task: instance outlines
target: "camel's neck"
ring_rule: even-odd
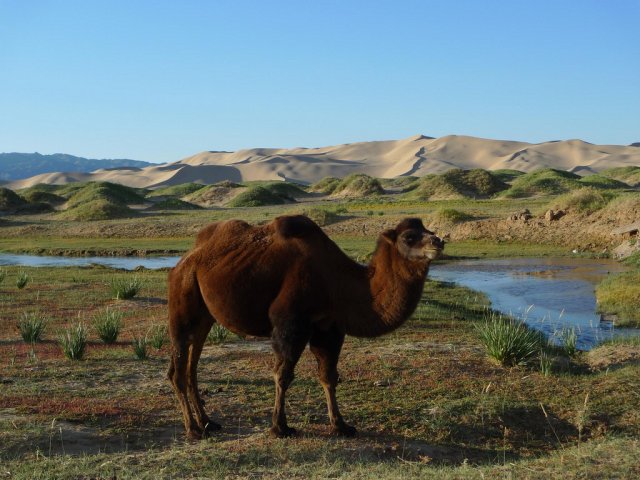
[[[409,261],[399,256],[392,245],[381,239],[368,267],[368,288],[371,301],[353,304],[347,323],[347,334],[363,337],[376,337],[394,330],[404,323],[414,311],[420,299],[429,265],[428,261]]]

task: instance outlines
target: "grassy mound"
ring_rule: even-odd
[[[338,183],[331,193],[333,196],[348,197],[359,197],[383,194],[384,190],[378,179],[365,174],[353,174],[346,177]]]
[[[135,189],[121,185],[108,182],[88,182],[78,189],[72,190],[72,193],[68,197],[67,208],[73,208],[97,200],[104,200],[108,202],[122,205],[139,204],[144,203],[144,199]]]
[[[491,171],[492,174],[500,180],[506,183],[511,183],[520,176],[525,175],[525,172],[520,171],[512,169],[500,169]]]
[[[199,189],[183,197],[182,200],[204,207],[208,207],[219,204],[228,200],[233,193],[234,190],[242,187],[242,185],[226,180]]]
[[[175,198],[168,198],[154,203],[148,210],[191,210],[200,209],[203,207]]]
[[[197,191],[205,187],[205,185],[197,183],[185,183],[181,184],[164,187],[159,188],[150,192],[147,196],[149,197],[166,196],[178,197],[180,198],[192,194]]]
[[[620,167],[608,169],[601,172],[600,171],[600,175],[623,182],[628,185],[632,187],[640,187],[640,166],[629,166],[627,167]]]
[[[579,180],[584,185],[589,186],[600,189],[626,189],[630,188],[628,184],[621,181],[598,174],[586,176]]]
[[[308,196],[308,193],[304,190],[298,185],[293,183],[280,181],[274,181],[258,184],[262,187],[274,194],[280,196],[284,198],[293,200],[297,198]]]
[[[605,207],[612,199],[612,195],[598,190],[592,187],[585,187],[573,191],[559,197],[554,200],[549,207],[554,210],[568,210],[576,212],[590,214]]]
[[[490,172],[480,169],[465,170],[461,169],[452,169],[442,174],[438,175],[432,174],[424,176],[420,181],[418,186],[410,195],[421,200],[453,199],[464,198],[488,198],[508,188],[508,185],[495,176]]]
[[[326,177],[321,180],[311,185],[308,189],[312,192],[323,193],[321,194],[329,195],[334,192],[334,191],[341,181],[339,178],[333,177]]]
[[[0,187],[0,211],[11,211],[24,206],[27,202],[26,200],[12,190],[8,189],[9,188]]]
[[[317,207],[312,207],[310,208],[306,208],[302,210],[296,210],[288,213],[293,214],[298,214],[305,215],[319,225],[324,226],[340,221],[342,219],[340,213],[346,212],[346,209],[336,209]]]
[[[450,208],[441,208],[434,213],[432,217],[432,222],[438,224],[455,224],[460,223],[474,219],[475,218],[471,215],[456,209]]]
[[[567,171],[545,168],[528,173],[517,178],[513,182],[511,188],[502,193],[502,196],[509,198],[517,198],[566,193],[584,186],[580,182],[581,176]]]
[[[251,207],[283,204],[288,203],[288,200],[280,196],[261,186],[253,186],[238,195],[225,205],[229,207]]]
[[[419,177],[411,176],[402,176],[389,179],[379,179],[382,186],[386,189],[394,190],[403,193],[410,191],[414,189],[418,186]]]
[[[45,203],[51,205],[58,205],[63,204],[66,200],[62,197],[54,193],[40,190],[30,190],[22,194],[23,198],[27,200],[30,203]]]
[[[81,203],[64,211],[59,214],[59,218],[67,220],[80,221],[87,221],[104,220],[122,218],[128,218],[136,216],[136,212],[132,210],[124,204],[110,201],[103,198],[91,199],[85,203]]]

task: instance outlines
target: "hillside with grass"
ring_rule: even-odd
[[[441,200],[470,198],[475,199],[489,198],[494,195],[507,189],[508,185],[490,172],[478,169],[468,170],[452,169],[440,174],[430,174],[418,179],[416,187],[409,192],[408,196],[421,200]]]

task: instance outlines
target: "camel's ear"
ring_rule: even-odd
[[[393,245],[396,242],[397,238],[397,232],[394,230],[385,230],[381,235],[382,238],[389,243]]]

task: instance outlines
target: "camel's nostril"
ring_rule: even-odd
[[[434,235],[433,235],[430,240],[432,245],[437,248],[442,249],[444,248],[444,241],[438,237]]]

